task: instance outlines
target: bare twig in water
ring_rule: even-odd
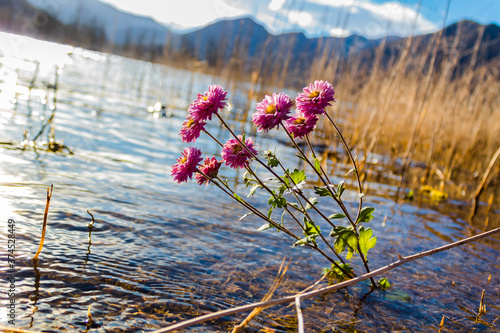
[[[47,188],[47,196],[46,205],[45,209],[43,222],[41,239],[40,240],[39,247],[36,253],[33,258],[33,260],[37,260],[39,255],[41,252],[43,248],[47,223],[48,214],[49,206],[52,194],[53,186],[52,184],[51,186]]]
[[[444,314],[440,323],[438,333],[442,333],[442,328],[443,330],[445,317]]]
[[[451,249],[455,247],[487,237],[500,232],[500,227],[492,230],[449,244],[423,252],[409,256],[400,258],[400,260],[366,274],[337,284],[305,293],[300,295],[301,299],[305,299],[317,296],[361,282],[372,277],[391,270],[399,266],[414,260],[418,259]],[[279,304],[295,302],[297,295],[294,295],[270,301],[254,303],[220,311],[208,314],[172,325],[155,331],[152,333],[160,333],[171,332],[200,323],[233,314],[251,310],[257,308],[267,308]]]
[[[94,226],[95,219],[94,218],[93,214],[89,212],[91,211],[87,210],[87,213],[91,216],[92,220],[91,223],[90,223],[86,226],[90,228]]]
[[[0,332],[5,333],[40,333],[42,332],[24,330],[23,329],[13,328],[5,326],[4,326],[0,324]]]
[[[276,277],[271,287],[264,297],[263,296],[262,302],[270,300],[280,282],[281,282],[286,273],[287,270],[290,264],[291,260],[287,264],[283,269],[285,259],[283,259],[280,268]],[[247,324],[261,312],[264,308],[257,307],[249,314],[241,324],[234,326],[232,333],[236,333],[245,328]]]

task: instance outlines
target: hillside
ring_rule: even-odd
[[[174,61],[181,62],[186,60],[205,61],[209,66],[219,68],[230,61],[238,63],[238,69],[245,71],[254,71],[256,67],[272,72],[275,66],[281,71],[303,72],[310,69],[316,59],[321,58],[324,63],[343,58],[346,67],[354,56],[360,70],[372,71],[378,54],[383,53],[379,64],[381,68],[391,68],[403,52],[409,38],[390,37],[386,40],[381,39],[373,40],[355,35],[344,38],[329,37],[309,38],[300,32],[273,35],[251,18],[241,18],[219,21],[192,32],[181,34],[149,18],[120,11],[114,7],[96,0],[75,0],[59,5],[43,0],[0,0],[0,29],[6,31],[125,55],[152,61]],[[412,41],[409,59],[421,59],[423,55],[436,55],[435,70],[440,71],[443,62],[450,64],[450,58],[455,62],[453,76],[461,75],[470,65],[498,67],[500,56],[500,27],[493,25],[484,26],[470,21],[464,21],[445,27],[439,40],[440,32],[415,37]],[[425,72],[427,64],[420,65]]]

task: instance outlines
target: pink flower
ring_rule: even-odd
[[[200,132],[205,130],[206,121],[202,121],[196,122],[191,116],[191,115],[186,116],[186,120],[183,124],[180,131],[180,135],[183,141],[186,142],[195,142],[198,137],[199,139],[200,133]]]
[[[226,165],[236,169],[236,168],[241,167],[247,167],[250,161],[253,157],[243,146],[239,141],[233,138],[234,139],[229,139],[223,147],[222,154],[222,159]],[[249,151],[251,151],[254,156],[258,154],[254,147],[254,143],[251,138],[247,138],[244,142]],[[242,135],[238,136],[240,141],[242,141]]]
[[[196,177],[198,184],[202,185],[206,182],[208,186],[208,184],[212,178],[214,178],[218,175],[218,171],[223,161],[219,161],[214,157],[211,158],[207,157],[206,158],[204,162],[200,167],[199,170],[204,173],[203,174],[200,173],[196,173],[195,177]],[[208,179],[203,175],[204,174],[210,178],[210,179]]]
[[[197,95],[197,99],[192,102],[188,109],[188,111],[196,123],[197,122],[206,121],[207,119],[211,120],[212,116],[227,105],[225,101],[227,93],[223,89],[220,85],[209,85],[209,91],[204,94],[205,95],[199,94]]]
[[[294,138],[302,138],[313,131],[316,124],[318,120],[318,116],[313,114],[307,116],[302,112],[300,110],[296,110],[295,115],[291,117],[286,121],[285,125],[288,131],[293,134]]]
[[[316,81],[308,86],[303,88],[303,93],[299,93],[296,99],[296,104],[298,109],[302,111],[306,115],[312,114],[317,115],[325,113],[325,108],[330,105],[335,100],[334,96],[335,92],[331,84],[326,81]]]
[[[181,158],[177,159],[177,163],[172,166],[171,174],[174,178],[174,181],[177,181],[179,183],[186,182],[188,178],[191,179],[194,172],[196,172],[198,164],[203,160],[201,151],[198,148],[190,147],[183,150]]]
[[[252,115],[252,120],[256,125],[259,131],[267,132],[269,130],[279,126],[280,122],[288,118],[288,114],[293,104],[293,103],[289,96],[283,93],[278,94],[274,93],[272,96],[266,95],[263,101],[256,105],[257,112]]]

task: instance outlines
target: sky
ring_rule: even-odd
[[[250,0],[100,0],[112,5],[121,10],[151,17],[160,22],[180,30],[195,29],[225,18],[232,18],[244,16],[252,17],[262,24],[273,34],[294,31],[303,31],[308,37],[331,36],[345,37],[354,33],[370,38],[382,37],[386,35],[409,36],[414,28],[416,34],[435,32],[443,27],[448,0]],[[465,19],[471,19],[483,24],[495,23],[500,26],[500,0],[449,0],[450,2],[446,25]],[[423,3],[419,11],[419,2]]]

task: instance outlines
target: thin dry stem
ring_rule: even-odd
[[[262,300],[264,302],[270,300],[276,289],[281,282],[284,277],[289,266],[291,262],[291,259],[284,268],[285,259],[283,259],[277,275],[275,278],[271,287]],[[247,316],[243,322],[233,328],[232,333],[236,333],[245,328],[251,320],[257,316],[261,312],[265,309],[257,307]]]
[[[52,194],[53,186],[52,184],[51,186],[47,188],[47,194],[46,205],[44,215],[41,237],[38,250],[37,251],[33,258],[33,260],[38,260],[38,257],[41,252],[43,248],[45,238],[45,234],[47,225],[48,214],[49,206]]]

